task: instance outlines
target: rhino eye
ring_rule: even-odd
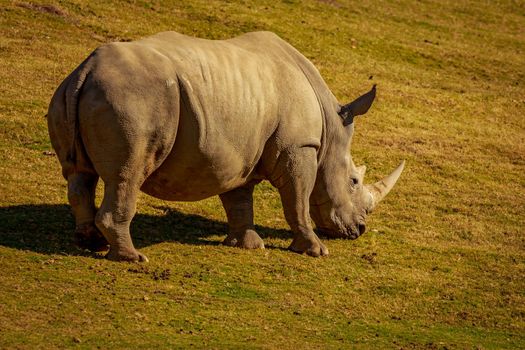
[[[351,180],[353,185],[357,185],[358,183],[358,179],[357,178],[353,178],[352,176]]]

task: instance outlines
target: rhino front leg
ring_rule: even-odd
[[[129,182],[124,181],[105,183],[104,196],[101,206],[96,215],[95,221],[96,225],[104,235],[110,244],[110,250],[106,256],[109,260],[122,261],[136,261],[147,262],[148,260],[146,256],[136,250],[132,242],[130,234],[130,223],[136,211],[136,204],[139,187]]]
[[[315,148],[311,147],[301,147],[282,154],[279,163],[276,168],[277,172],[275,175],[277,179],[271,182],[278,188],[280,195],[286,220],[294,233],[294,237],[289,249],[294,252],[303,253],[316,257],[328,255],[328,250],[314,232],[311,223],[309,213],[309,199],[315,183],[317,171],[317,157]]]
[[[68,186],[68,200],[72,208],[76,224],[75,235],[75,239],[78,246],[84,249],[88,249],[92,251],[104,251],[108,250],[108,243],[102,234],[94,224],[96,210],[94,201],[96,187],[98,180],[98,175],[91,173],[83,172],[71,173],[67,178]]]
[[[227,215],[229,227],[229,234],[223,242],[224,245],[244,248],[249,249],[264,249],[264,245],[263,241],[254,229],[253,218],[253,192],[255,183],[251,182],[244,186],[222,194],[221,193],[220,198],[225,209]]]

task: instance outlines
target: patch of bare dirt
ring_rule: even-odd
[[[333,6],[337,8],[341,8],[342,6],[338,1],[334,0],[318,0],[319,2]]]
[[[66,11],[55,5],[43,4],[18,3],[17,6],[28,9],[33,10],[38,12],[51,14],[66,18],[68,15]]]

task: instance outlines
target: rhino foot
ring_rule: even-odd
[[[141,262],[149,262],[149,259],[143,254],[134,249],[132,250],[116,250],[110,249],[110,250],[105,256],[108,260],[117,261]]]
[[[108,242],[102,234],[94,224],[95,223],[86,223],[88,224],[77,225],[75,232],[75,241],[76,245],[82,249],[87,249],[94,252],[101,252],[106,251],[110,248]]]
[[[324,244],[316,237],[308,237],[308,238],[301,236],[296,236],[292,242],[288,249],[294,252],[302,254],[305,253],[310,256],[317,257],[321,256],[325,256],[329,254],[328,250]]]
[[[237,247],[247,249],[264,249],[264,242],[260,237],[254,230],[248,229],[241,235],[229,234],[223,242],[224,245],[232,247]]]

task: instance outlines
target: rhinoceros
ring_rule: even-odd
[[[314,220],[318,233],[326,236],[354,239],[364,233],[366,217],[395,184],[404,167],[404,161],[388,176],[375,184],[364,185],[365,166],[356,167],[349,152],[354,126],[354,117],[366,113],[375,98],[376,86],[353,102],[340,105],[314,65],[291,45],[272,32],[253,32],[226,40],[208,40],[186,36],[175,32],[163,32],[137,41],[106,44],[98,48],[63,81],[54,94],[48,108],[48,127],[51,141],[61,165],[62,173],[68,184],[68,199],[75,216],[77,244],[94,251],[110,250],[105,257],[112,260],[147,261],[147,257],[135,249],[130,234],[130,223],[135,213],[139,190],[163,200],[194,201],[219,195],[227,215],[229,232],[223,244],[250,249],[265,247],[263,241],[253,228],[253,189],[261,180],[267,180],[279,191],[285,217],[294,234],[289,250],[314,256],[328,255],[328,250],[315,233],[310,218]],[[104,183],[104,196],[99,209],[95,208],[95,189],[99,176]]]

